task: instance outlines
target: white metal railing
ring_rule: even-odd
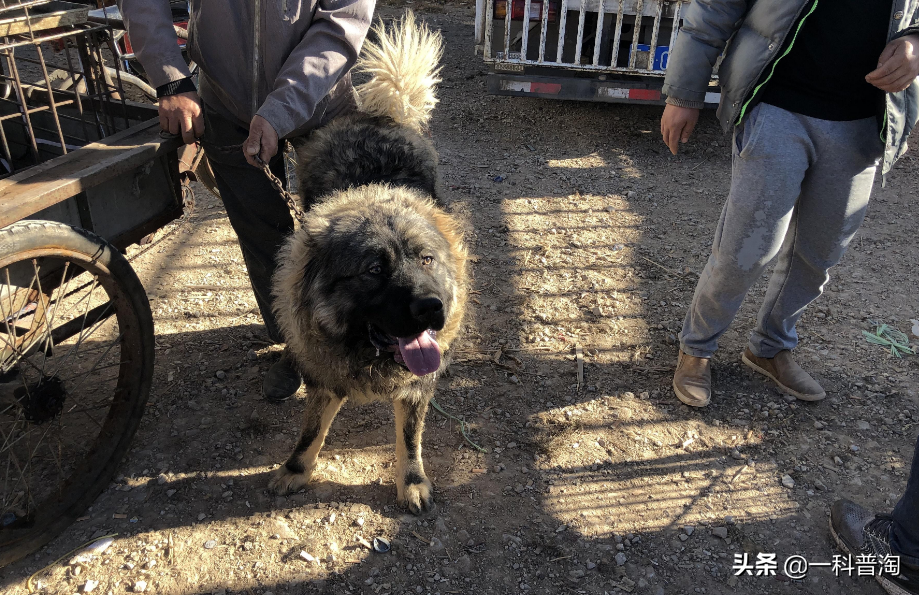
[[[484,61],[495,64],[496,70],[513,71],[522,70],[524,66],[540,66],[589,71],[664,76],[669,51],[677,36],[683,4],[692,0],[476,0],[476,41],[482,49]],[[668,45],[657,46],[662,35],[669,35]],[[569,23],[570,18],[577,18],[576,32],[573,23]],[[495,12],[503,8],[503,18]]]

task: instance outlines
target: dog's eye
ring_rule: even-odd
[[[429,265],[433,263],[435,259],[431,256],[424,256],[422,260],[423,265]]]
[[[380,265],[374,265],[369,268],[368,272],[374,275],[378,275],[382,273],[382,266]]]

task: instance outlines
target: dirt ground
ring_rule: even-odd
[[[98,580],[97,593],[215,594],[388,593],[690,594],[703,593],[882,593],[871,578],[837,577],[827,568],[813,568],[798,582],[781,575],[783,561],[792,554],[827,563],[835,553],[827,532],[829,505],[844,495],[877,510],[889,510],[904,487],[919,423],[918,357],[896,359],[861,336],[878,319],[907,332],[919,309],[914,273],[919,253],[916,150],[901,160],[885,188],[877,187],[867,220],[822,297],[800,321],[799,359],[829,390],[827,400],[812,405],[787,399],[738,362],[766,284],[754,288],[716,357],[712,406],[698,411],[679,404],[670,389],[678,333],[730,182],[730,144],[708,112],[682,155],[673,158],[659,140],[659,108],[496,97],[485,94],[485,68],[473,52],[473,9],[451,5],[426,9],[425,19],[446,37],[447,49],[433,137],[441,156],[447,208],[466,223],[475,284],[465,339],[435,398],[442,408],[469,423],[469,437],[487,452],[469,446],[455,422],[431,410],[423,443],[426,470],[436,485],[437,511],[421,519],[395,507],[393,414],[387,404],[345,407],[333,426],[311,489],[283,498],[266,492],[268,472],[287,457],[299,430],[300,401],[272,405],[260,399],[260,378],[280,349],[268,345],[232,229],[220,202],[196,184],[197,209],[182,226],[134,262],[152,303],[157,333],[157,370],[146,416],[117,478],[81,520],[37,554],[0,571],[0,591],[26,594],[26,577],[88,540],[117,532],[113,546],[92,560],[65,560],[37,577],[44,593],[69,595]],[[779,576],[732,576],[735,554],[776,553]],[[363,544],[377,536],[392,541],[391,553],[373,553]],[[580,351],[584,382],[577,382]]]

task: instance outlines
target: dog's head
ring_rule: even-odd
[[[306,322],[337,343],[357,349],[370,348],[403,364],[414,374],[421,376],[439,370],[442,346],[438,343],[438,332],[448,341],[456,331],[464,302],[465,256],[456,223],[415,190],[381,185],[372,185],[349,190],[332,196],[311,210],[304,228],[294,236],[284,254],[275,287],[276,295],[294,308],[301,327]],[[282,280],[285,275],[297,281],[295,288]],[[290,290],[296,295],[285,298],[281,294]],[[287,333],[292,329],[281,321]]]

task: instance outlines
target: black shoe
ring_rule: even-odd
[[[888,556],[897,556],[892,551],[890,544],[890,530],[894,520],[888,515],[874,515],[866,509],[848,500],[839,500],[831,506],[830,525],[831,533],[838,546],[846,553],[853,556],[864,555],[872,556],[878,563],[875,577],[886,592],[892,595],[919,595],[919,568],[908,565],[900,559],[897,564],[898,573],[894,574],[885,562]]]
[[[297,371],[286,349],[280,359],[271,366],[265,375],[262,386],[262,393],[266,400],[273,402],[281,402],[285,401],[298,391],[302,383],[301,376]]]

